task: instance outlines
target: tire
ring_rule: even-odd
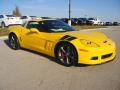
[[[11,34],[9,37],[9,43],[11,48],[15,50],[16,50],[20,49],[20,45],[17,37],[15,34]]]
[[[5,27],[5,23],[3,21],[1,24],[1,28],[4,29]]]
[[[55,53],[57,61],[61,64],[68,67],[73,66],[75,66],[76,65],[78,60],[78,56],[77,52],[75,48],[72,44],[66,43],[61,43],[57,48]]]

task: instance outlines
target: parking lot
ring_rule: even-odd
[[[101,29],[97,29],[97,31],[104,32],[109,37],[116,42],[117,46],[117,55],[114,61],[100,65],[88,66],[87,66],[65,67],[55,62],[54,63],[54,58],[49,57],[41,54],[36,53],[26,50],[21,50],[15,51],[9,48],[9,46],[6,38],[0,39],[0,90],[120,90],[120,26],[114,26],[110,27]],[[91,30],[91,32],[94,31],[96,30]]]

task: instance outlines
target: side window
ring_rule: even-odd
[[[40,23],[39,21],[39,25],[38,30],[41,32],[52,32],[50,31],[50,27],[51,27],[49,23],[45,21],[41,21]]]
[[[4,18],[3,15],[0,15],[0,19],[3,18]]]
[[[44,22],[40,21],[42,22],[39,22],[39,31],[41,32],[45,32],[45,27]]]
[[[31,21],[33,22],[29,22],[27,26],[25,27],[29,29],[33,28],[37,28],[38,30],[39,26],[39,23],[37,22]]]

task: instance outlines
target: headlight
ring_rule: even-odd
[[[101,47],[99,45],[91,41],[83,39],[80,39],[81,44],[82,44],[89,47]]]

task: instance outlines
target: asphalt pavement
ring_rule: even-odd
[[[32,52],[27,50],[19,50],[15,51],[9,48],[9,45],[6,37],[2,38],[0,38],[0,90],[120,90],[120,26],[115,26],[117,27],[112,27],[97,29],[97,31],[103,32],[104,33],[109,37],[116,42],[117,48],[117,54],[116,58],[112,61],[104,64],[91,66],[85,66],[67,67],[63,66],[55,62],[54,63],[54,58],[49,57],[41,54]],[[96,30],[96,29],[92,30],[91,31],[91,32]]]

